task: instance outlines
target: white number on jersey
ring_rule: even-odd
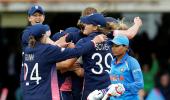
[[[109,64],[107,62],[109,56],[110,56],[112,60],[113,58],[113,57],[111,53],[107,53],[104,58],[104,59],[101,57],[103,56],[99,53],[95,53],[92,55],[92,59],[96,59],[94,58],[97,57],[100,59],[96,62],[96,65],[98,65],[100,69],[101,70],[97,71],[93,68],[90,70],[95,74],[101,74],[103,71],[103,66],[105,66],[109,69],[108,70],[104,70],[109,73],[110,73],[110,68],[111,68]],[[102,60],[104,60],[105,65],[103,65],[101,64]]]
[[[31,72],[30,79],[31,80],[35,80],[38,85],[40,83],[38,82],[42,79],[39,75],[38,70],[38,63],[36,63],[33,68]],[[24,80],[28,79],[27,78],[28,70],[28,66],[25,62],[24,65]],[[27,82],[26,84],[28,84]]]

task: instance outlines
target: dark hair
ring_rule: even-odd
[[[81,23],[79,19],[77,25],[79,27],[81,32],[83,32],[83,31],[85,27],[83,23],[82,22]]]
[[[129,55],[135,57],[133,58],[137,58],[135,56],[135,54],[131,47],[128,47],[128,51],[127,51]]]
[[[28,41],[29,45],[28,43],[29,47],[34,48],[35,46],[36,41],[35,37],[31,35],[30,37],[29,35],[29,43]]]

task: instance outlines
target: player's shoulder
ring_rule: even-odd
[[[132,62],[138,62],[138,61],[135,57],[129,56],[128,55],[128,59]]]
[[[28,38],[30,33],[29,28],[31,27],[29,26],[25,28],[22,32],[22,39]]]
[[[140,65],[137,59],[131,56],[128,57],[128,62],[129,66],[134,67],[140,67]]]

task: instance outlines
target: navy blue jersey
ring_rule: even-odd
[[[99,90],[107,87],[111,84],[109,76],[110,66],[110,65],[112,58],[112,54],[110,46],[105,42],[104,43],[98,44],[94,47],[96,48],[89,52],[91,53],[87,53],[82,56],[83,61],[83,65],[85,72],[85,74],[84,79],[85,77],[84,86],[84,91],[88,91],[91,92],[97,89],[99,89]],[[80,39],[76,45],[79,45],[85,42],[92,40],[95,36],[99,34],[100,33],[92,33],[87,37]]]
[[[57,62],[68,59],[69,58],[76,57],[88,52],[94,48],[94,44],[90,41],[78,46],[77,45],[75,49],[65,48],[59,48],[59,47],[47,44],[44,44],[37,42],[34,48],[26,47],[25,46],[23,57],[23,65],[24,65],[21,69],[21,86],[23,90],[23,99],[26,100],[53,100],[59,100],[59,93],[56,70],[56,62]],[[86,46],[85,47],[85,48],[82,47]]]

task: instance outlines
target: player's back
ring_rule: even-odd
[[[94,49],[90,52],[84,55],[83,55],[82,59],[83,57],[83,66],[85,70],[85,74],[84,78],[85,76],[84,90],[89,90],[91,91],[96,89],[100,89],[108,87],[108,85],[112,84],[110,83],[110,79],[109,74],[108,72],[110,71],[110,65],[112,58],[111,50],[109,46],[105,41],[104,43],[98,44],[94,47],[96,48]],[[89,41],[94,38],[94,36],[98,35],[100,33],[93,33],[91,34],[87,37],[82,40],[84,41]]]
[[[47,55],[49,47],[49,45],[39,44],[38,46],[37,44],[35,48],[26,47],[24,51],[23,62],[24,62],[24,66],[22,67],[21,74],[21,85],[23,89],[24,100],[52,100],[52,93],[56,92],[55,93],[57,96],[57,89],[55,88],[58,88],[57,78],[55,70],[56,70],[55,65],[56,64],[51,62],[53,61],[50,61],[48,56]],[[55,91],[51,91],[53,90],[51,89],[55,89]],[[56,86],[50,84],[57,84],[55,85]],[[53,88],[51,87],[53,86]]]

